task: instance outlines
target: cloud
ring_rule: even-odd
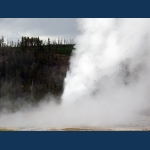
[[[0,36],[2,36],[2,35],[9,40],[16,40],[20,38],[22,37],[20,36],[27,36],[52,37],[62,37],[68,39],[73,39],[78,33],[77,27],[76,20],[75,18],[1,18],[0,21]]]

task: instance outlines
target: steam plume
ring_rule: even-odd
[[[68,71],[67,76],[65,80],[65,88],[64,93],[62,97],[65,104],[72,103],[74,100],[74,103],[89,103],[88,108],[89,106],[90,110],[87,109],[92,115],[99,124],[104,123],[113,124],[127,122],[135,116],[135,114],[139,113],[149,107],[149,90],[150,84],[149,79],[150,67],[149,69],[150,59],[150,19],[78,19],[79,26],[82,33],[76,40],[76,50],[71,60],[70,70]],[[82,104],[82,105],[85,110],[86,104]]]
[[[147,115],[149,115],[150,99],[149,101],[150,93],[150,50],[150,19],[78,19],[78,24],[81,34],[76,39],[76,49],[73,53],[70,62],[70,66],[64,84],[64,92],[62,96],[62,101],[61,106],[52,101],[50,102],[44,102],[37,108],[30,108],[27,110],[23,110],[14,114],[9,113],[5,113],[0,116],[0,126],[6,126],[29,127],[33,126],[44,127],[68,127],[79,126],[77,127],[86,126],[96,126],[100,127],[105,126],[112,126],[127,125],[133,123],[135,127],[139,125],[135,121],[138,119],[144,118],[143,113],[147,112]],[[141,126],[150,126],[149,116]]]

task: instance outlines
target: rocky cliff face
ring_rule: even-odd
[[[54,87],[53,88],[55,89],[52,89],[52,93],[56,93],[56,94],[60,92],[61,93],[63,89],[63,85],[64,79],[66,76],[67,71],[69,67],[69,56],[64,55],[60,54],[56,54],[54,55],[55,65],[53,65],[51,69],[52,69],[52,79],[54,83]]]
[[[34,101],[38,101],[48,94],[59,96],[63,91],[63,83],[69,66],[70,51],[68,56],[67,49],[70,45],[68,46],[60,45],[54,46],[53,44],[50,48],[46,47],[42,47],[39,49],[35,48],[37,47],[27,48],[22,50],[19,48],[9,48],[1,49],[0,52],[0,98],[4,98],[4,97],[15,101],[15,100],[19,98],[30,99],[27,97],[32,97],[33,102]],[[68,50],[73,50],[73,45],[71,45],[72,47]]]

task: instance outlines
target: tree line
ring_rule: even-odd
[[[5,97],[12,100],[22,97],[24,98],[32,95],[34,101],[38,101],[44,97],[47,93],[58,95],[62,93],[63,89],[63,80],[67,72],[61,70],[62,67],[67,68],[68,66],[68,60],[74,48],[74,44],[71,41],[67,43],[63,42],[63,43],[58,39],[56,43],[56,41],[52,41],[48,38],[47,42],[43,42],[39,37],[22,37],[20,41],[19,39],[16,45],[14,42],[5,43],[4,40],[3,35],[0,39],[0,98]],[[62,61],[62,60],[58,58],[58,54],[60,58],[62,57],[67,59]]]

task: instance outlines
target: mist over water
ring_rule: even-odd
[[[9,113],[6,111],[0,114],[0,126],[11,127],[79,127],[83,126],[90,127],[94,126],[95,127],[112,126],[127,125],[134,122],[135,120],[140,119],[144,116],[149,116],[150,114],[150,73],[150,19],[98,19],[94,18],[90,19],[77,19],[79,29],[82,33],[75,39],[76,43],[75,48],[77,49],[74,51],[70,60],[70,66],[64,82],[64,92],[63,92],[61,104],[56,104],[54,98],[50,98],[52,101],[45,101],[38,105],[38,107],[28,107],[14,113]],[[150,124],[144,124],[143,126],[150,127]],[[135,122],[135,127],[138,126]]]

